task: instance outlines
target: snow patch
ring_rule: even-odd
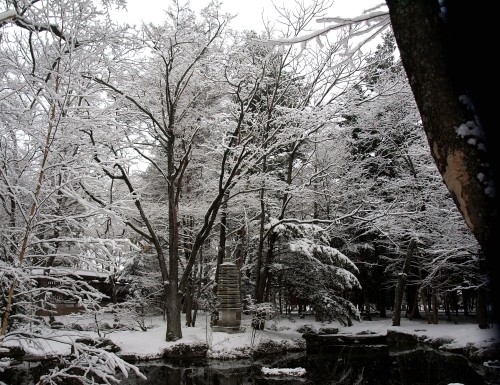
[[[298,377],[303,376],[306,374],[306,370],[303,368],[271,368],[263,367],[261,370],[264,375],[273,376],[294,376]]]
[[[456,131],[459,136],[463,138],[467,136],[470,136],[482,139],[483,137],[483,133],[477,124],[473,121],[467,121],[466,123],[462,123],[461,125],[456,128]]]
[[[489,197],[494,198],[496,194],[496,191],[494,187],[495,186],[489,185],[484,189],[485,194]]]

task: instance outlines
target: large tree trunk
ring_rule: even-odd
[[[182,295],[183,295],[184,300],[182,304],[183,306],[183,311],[185,314],[185,325],[188,327],[194,327],[193,313],[195,300],[195,296],[196,288],[195,288],[197,277],[196,275],[197,271],[194,267],[191,272],[188,276],[184,291]],[[190,258],[191,251],[189,238],[185,235],[183,244],[184,252],[184,258],[187,262]],[[183,220],[183,227],[189,231],[193,229],[193,218],[187,218]]]
[[[498,273],[494,266],[496,241],[495,237],[498,233],[498,199],[495,193],[494,184],[498,177],[498,165],[493,154],[497,144],[493,131],[496,127],[493,109],[493,99],[484,92],[494,74],[492,50],[477,50],[477,44],[488,38],[487,29],[491,24],[485,19],[495,12],[484,12],[488,5],[480,3],[476,6],[464,1],[446,2],[446,8],[440,8],[440,2],[432,0],[413,1],[405,0],[387,0],[392,26],[403,64],[418,106],[433,158],[458,208],[477,240],[487,260],[489,273],[493,275],[493,293],[498,283]],[[495,299],[495,319],[498,319],[498,295]]]
[[[182,338],[181,319],[181,299],[178,293],[177,282],[174,283],[170,282],[167,286],[166,290],[167,304],[166,302],[167,320],[166,341],[175,341]]]
[[[265,232],[266,216],[266,207],[264,199],[265,197],[265,188],[263,187],[260,191],[259,195],[260,197],[260,216],[259,223],[260,221],[259,234],[259,241],[256,258],[255,279],[255,293],[254,293],[257,303],[263,302],[263,298],[264,294],[262,290],[265,284],[263,269],[264,265],[264,243],[265,239],[264,236]],[[266,170],[266,160],[264,157],[264,164],[262,170],[264,174]]]
[[[166,284],[167,322],[166,341],[174,341],[182,338],[181,317],[181,294],[179,288],[179,225],[177,197],[177,190],[179,187],[175,176],[174,157],[174,136],[172,132],[167,148],[168,192],[167,190],[168,202],[168,210],[169,216],[168,220],[169,230],[169,248],[168,281]]]

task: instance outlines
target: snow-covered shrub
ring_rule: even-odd
[[[307,302],[314,311],[317,319],[327,321],[335,320],[347,325],[351,324],[351,319],[359,319],[359,313],[355,307],[347,298],[350,292],[360,287],[357,277],[358,269],[350,259],[335,248],[331,247],[326,231],[319,226],[311,224],[275,223],[273,230],[277,235],[279,248],[276,253],[276,258],[271,270],[286,292]]]

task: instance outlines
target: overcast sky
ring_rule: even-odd
[[[249,29],[260,31],[262,26],[262,11],[271,22],[274,16],[272,12],[273,11],[272,0],[224,0],[222,6],[223,10],[237,15],[231,24],[233,28],[242,30]],[[168,7],[169,0],[128,0],[128,12],[123,11],[118,14],[119,20],[131,23],[140,23],[143,21],[157,23],[162,22],[163,10]],[[384,1],[380,0],[335,0],[334,4],[330,12],[325,16],[337,16],[350,17],[361,14],[363,10],[370,8]],[[191,0],[190,3],[193,9],[199,10],[208,3],[209,0]],[[285,4],[293,7],[294,1],[288,0],[275,0],[276,4]]]

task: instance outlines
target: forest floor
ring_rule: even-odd
[[[497,352],[500,345],[500,329],[498,324],[493,324],[487,329],[480,329],[472,317],[458,316],[449,320],[442,314],[438,324],[429,324],[423,319],[401,319],[401,326],[393,327],[390,315],[386,318],[373,317],[370,321],[354,321],[353,326],[343,326],[336,322],[317,322],[311,314],[302,318],[297,314],[277,316],[267,321],[264,330],[254,331],[251,326],[251,316],[243,315],[241,332],[233,334],[221,332],[213,332],[209,324],[210,318],[208,314],[200,313],[195,327],[183,327],[183,339],[173,342],[165,341],[166,325],[161,316],[152,316],[139,319],[119,319],[120,328],[112,328],[113,322],[112,315],[73,315],[56,317],[58,324],[56,329],[47,322],[37,326],[34,331],[39,337],[34,344],[32,340],[13,339],[4,341],[4,346],[11,344],[23,344],[22,348],[31,356],[42,357],[70,354],[72,342],[84,336],[93,339],[106,338],[119,348],[118,355],[131,361],[152,360],[189,351],[195,352],[199,346],[205,357],[213,359],[227,359],[250,358],[258,351],[263,349],[269,352],[298,351],[305,350],[306,346],[305,340],[302,336],[305,328],[318,332],[323,328],[337,328],[339,336],[366,335],[385,335],[392,330],[410,336],[419,342],[428,344],[439,349],[491,358]],[[146,331],[134,326],[139,320]]]

